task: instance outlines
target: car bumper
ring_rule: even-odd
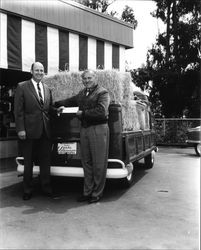
[[[84,177],[83,167],[82,169],[82,167],[62,166],[51,166],[51,167],[50,171],[52,176],[74,177]],[[125,165],[121,160],[117,159],[108,159],[108,162],[113,162],[118,163],[120,164],[120,168],[108,168],[107,171],[106,178],[117,179],[123,178],[127,177],[132,169],[130,168],[130,164],[127,168]],[[17,167],[17,171],[19,175],[23,175],[24,172],[23,157],[17,157],[16,159]],[[35,165],[33,167],[33,175],[37,175],[40,173],[40,169],[39,166]]]

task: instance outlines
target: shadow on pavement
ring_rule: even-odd
[[[41,193],[39,179],[38,177],[34,177],[34,190],[32,199],[27,201],[22,200],[23,189],[22,182],[5,187],[0,190],[0,208],[15,207],[23,207],[23,214],[27,214],[38,213],[39,211],[43,211],[51,213],[64,213],[68,210],[72,208],[83,206],[88,206],[88,203],[83,203],[77,202],[77,197],[82,194],[83,184],[83,178],[56,177],[52,177],[52,183],[54,190],[57,195],[56,199],[52,199],[48,197],[43,196]],[[135,170],[134,180],[130,188],[124,188],[121,184],[121,180],[117,179],[107,179],[103,197],[100,202],[101,203],[109,202],[117,200],[125,193],[130,189],[134,187],[137,182],[146,174],[146,170],[145,170],[138,165]]]

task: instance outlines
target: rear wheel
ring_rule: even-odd
[[[195,147],[195,151],[197,155],[197,156],[201,156],[201,143],[196,144],[194,147]]]
[[[122,179],[122,183],[124,187],[128,188],[132,185],[134,177],[134,168],[133,163],[130,163],[126,165],[127,170],[128,168],[128,173],[127,177],[126,177]]]
[[[144,167],[145,169],[149,169],[153,167],[154,163],[155,153],[155,151],[152,151],[151,153],[144,158],[144,164],[145,162]]]

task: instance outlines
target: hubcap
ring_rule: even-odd
[[[130,164],[126,164],[128,165],[126,166],[128,170],[129,173],[126,178],[127,178],[128,182],[129,181],[132,179],[133,171],[133,164],[132,163],[128,163]]]
[[[201,153],[201,144],[198,144],[197,146],[197,150],[200,155]]]

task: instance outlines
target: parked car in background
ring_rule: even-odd
[[[194,146],[196,154],[199,156],[201,156],[201,126],[196,126],[198,127],[190,128],[188,129],[187,134],[188,139],[186,141],[188,144]]]

